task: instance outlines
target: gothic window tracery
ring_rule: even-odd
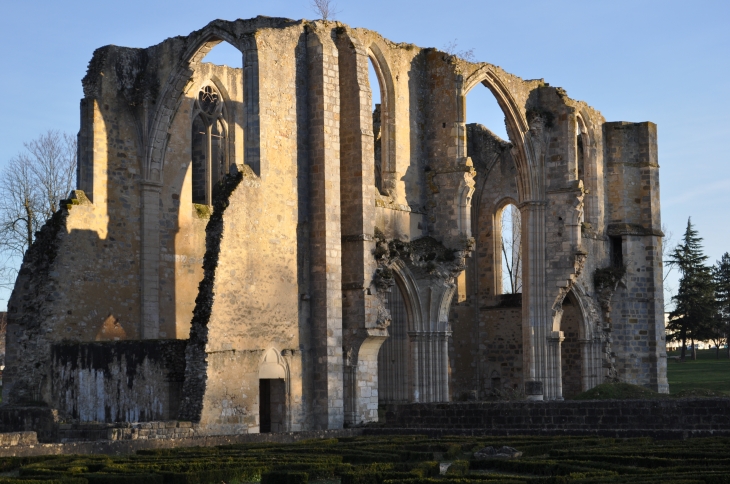
[[[192,164],[192,203],[210,205],[212,201],[212,187],[224,177],[228,169],[227,132],[225,105],[220,95],[213,86],[206,85],[199,91],[195,104],[192,126],[192,144],[191,148]]]

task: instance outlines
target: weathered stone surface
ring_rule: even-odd
[[[661,243],[656,126],[651,123],[606,123],[600,113],[542,80],[523,80],[491,64],[468,62],[443,52],[388,41],[375,32],[331,22],[258,17],[250,20],[213,21],[202,29],[142,50],[106,45],[95,52],[83,81],[77,190],[46,225],[26,255],[9,303],[8,346],[2,401],[12,404],[46,403],[70,423],[182,419],[197,427],[175,427],[175,432],[211,435],[336,428],[377,421],[379,404],[477,399],[502,392],[518,397],[529,387],[542,386],[545,400],[557,400],[615,378],[667,392],[662,306]],[[501,285],[500,213],[511,203],[520,210],[522,233],[522,295],[507,296]],[[503,110],[510,140],[501,140],[482,125],[465,125],[466,93],[489,88]],[[214,65],[201,60],[219,42],[227,42],[242,51],[242,68]],[[185,352],[183,377],[169,378],[170,368],[182,365],[154,351],[173,347]],[[368,62],[378,74],[378,86],[368,84]],[[613,267],[623,275],[608,281],[600,276]],[[379,88],[381,103],[373,112],[373,90]],[[145,437],[149,428],[117,435]],[[178,347],[163,340],[188,340]],[[105,361],[87,355],[100,351]]]
[[[22,445],[33,445],[38,443],[36,432],[29,431],[27,432],[10,432],[0,433],[0,447],[6,447]]]

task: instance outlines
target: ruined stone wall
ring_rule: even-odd
[[[523,382],[521,304],[521,295],[500,297],[502,291],[501,212],[509,203],[518,204],[517,171],[510,151],[511,145],[480,124],[471,124],[467,127],[467,153],[474,165],[476,186],[472,204],[472,228],[475,239],[475,246],[464,273],[466,299],[452,302],[451,317],[453,332],[452,369],[451,373],[453,384],[452,397],[456,399],[468,395],[481,399],[500,390],[521,390]]]
[[[659,207],[659,190],[656,124],[648,123],[606,123],[604,127],[607,179],[608,216],[609,220],[608,235],[620,240],[623,263],[627,271],[613,298],[611,315],[613,332],[612,337],[618,374],[625,381],[646,386],[657,391],[667,392],[666,367],[666,347],[664,342],[662,276],[662,237]]]
[[[561,345],[561,368],[563,397],[569,399],[583,391],[583,378],[582,374],[584,365],[583,361],[584,357],[583,352],[586,344],[584,335],[581,327],[583,324],[582,316],[576,302],[570,297],[563,302],[563,313],[561,321],[561,330],[565,339]]]
[[[110,339],[104,329],[113,329],[118,338],[137,335],[137,326],[131,322],[138,320],[136,313],[138,296],[134,282],[135,261],[129,254],[128,234],[121,236],[120,241],[108,240],[108,218],[79,191],[75,191],[67,202],[41,230],[32,248],[27,252],[8,305],[9,320],[7,338],[7,368],[4,375],[4,401],[10,403],[52,401],[50,348],[52,343],[64,340],[90,341]]]
[[[212,86],[221,96],[225,112],[226,146],[229,165],[234,165],[243,159],[243,130],[244,122],[243,89],[243,75],[241,69],[202,62],[194,65],[194,73],[172,122],[161,197],[160,268],[160,337],[188,338],[198,285],[203,276],[202,263],[205,250],[205,229],[210,213],[205,207],[194,205],[192,200],[191,129],[193,118],[199,111],[196,107],[196,101],[203,87]]]
[[[265,374],[267,365],[278,368],[287,385],[287,430],[305,429],[302,387],[302,334],[308,333],[308,325],[301,323],[302,295],[307,295],[306,274],[302,275],[303,241],[308,235],[300,229],[307,213],[299,205],[308,202],[299,195],[300,178],[306,159],[299,150],[300,135],[296,117],[306,99],[300,96],[297,57],[284,64],[276,60],[282,58],[281,51],[294,51],[300,47],[301,30],[294,29],[285,32],[272,31],[270,39],[260,40],[258,55],[259,67],[269,73],[275,68],[268,63],[277,63],[276,74],[260,84],[261,128],[287,134],[267,141],[260,146],[266,155],[259,176],[242,164],[235,170],[242,170],[220,187],[207,229],[205,275],[197,301],[188,360],[193,362],[186,384],[186,405],[182,412],[218,432],[259,431],[259,378],[271,378]]]
[[[151,340],[83,343],[69,342],[56,343],[51,347],[53,407],[58,409],[62,419],[69,421],[88,422],[138,422],[173,419],[177,417],[185,371],[185,354],[186,340]]]
[[[453,350],[451,375],[453,384],[452,399],[458,401],[469,399],[482,399],[505,394],[518,396],[522,391],[523,384],[522,357],[523,348],[520,297],[504,296],[503,304],[479,308],[478,330],[474,330],[472,321],[457,317],[453,321]],[[459,307],[455,306],[452,313],[459,314]],[[497,296],[496,300],[503,299]]]
[[[390,42],[374,32],[325,21],[310,22],[261,17],[233,22],[215,21],[198,31],[143,50],[106,46],[95,53],[84,81],[79,163],[79,192],[52,220],[27,255],[9,306],[7,392],[8,401],[53,401],[51,345],[60,341],[188,339],[182,417],[197,422],[209,434],[260,431],[259,379],[285,381],[285,430],[336,428],[377,419],[377,357],[391,321],[386,298],[397,279],[408,319],[407,375],[397,375],[412,401],[439,402],[475,393],[479,398],[497,386],[514,391],[528,381],[544,383],[546,399],[562,399],[565,375],[570,393],[577,390],[576,375],[564,373],[561,359],[575,361],[575,333],[581,344],[580,388],[587,389],[609,377],[666,390],[661,309],[661,243],[655,125],[605,122],[601,114],[541,80],[525,81],[486,63],[470,63],[440,51]],[[225,167],[208,184],[205,203],[192,203],[193,123],[202,87],[214,89],[224,105]],[[519,304],[500,296],[499,212],[509,202],[519,206],[522,223],[523,292]],[[489,88],[503,110],[510,141],[500,140],[483,127],[465,125],[466,95],[471,88]],[[200,61],[221,40],[242,50],[243,70]],[[381,89],[380,138],[381,189],[376,188],[372,90]],[[600,279],[617,253],[621,254],[626,276]],[[375,67],[380,85],[369,86],[367,62]],[[71,395],[62,405],[72,413],[81,397]],[[132,404],[122,398],[109,408],[121,408]]]

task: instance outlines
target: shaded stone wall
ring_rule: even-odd
[[[386,408],[386,427],[390,428],[467,430],[482,431],[489,429],[493,431],[508,430],[514,432],[556,431],[568,434],[572,431],[606,432],[617,431],[669,431],[675,429],[687,431],[730,431],[730,399],[722,398],[708,399],[644,400],[612,400],[545,402],[456,403],[448,405],[428,404],[391,405]]]
[[[521,392],[523,384],[522,298],[520,294],[502,296],[501,212],[507,204],[519,202],[517,171],[510,152],[511,144],[501,139],[485,127],[478,124],[466,125],[467,133],[467,153],[474,165],[476,187],[472,204],[472,230],[475,240],[475,248],[463,274],[465,295],[464,300],[452,303],[451,316],[453,331],[452,367],[453,399],[483,398],[490,394],[504,390]]]
[[[185,340],[151,340],[141,341],[79,343],[69,342],[54,344],[51,349],[53,372],[52,377],[53,405],[64,419],[85,422],[138,422],[173,419],[177,417],[185,371]]]
[[[663,315],[662,270],[662,237],[659,204],[659,192],[657,140],[657,127],[652,123],[605,123],[603,131],[606,143],[607,194],[610,208],[608,234],[620,242],[623,262],[627,274],[617,289],[613,299],[612,310],[613,339],[617,372],[627,382],[644,385],[658,391],[669,391],[666,376],[666,348],[663,324],[659,319]]]
[[[563,304],[563,315],[561,321],[561,328],[565,339],[561,346],[561,369],[563,392],[564,398],[571,398],[580,393],[584,390],[583,385],[584,348],[587,343],[581,330],[583,323],[580,309],[572,298],[566,298]]]

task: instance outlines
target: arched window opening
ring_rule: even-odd
[[[589,190],[591,182],[588,178],[588,174],[586,170],[586,153],[588,141],[585,126],[581,117],[577,115],[576,120],[576,179],[583,182],[584,189]],[[589,197],[585,197],[584,208],[579,221],[582,223],[586,221],[586,212],[592,208],[592,201]]]
[[[225,106],[219,93],[211,85],[206,85],[199,91],[195,104],[195,112],[192,125],[191,163],[192,167],[192,197],[193,203],[210,205],[212,201],[212,186],[221,180],[228,170],[227,140],[225,118]]]
[[[566,398],[571,398],[588,388],[583,388],[584,357],[581,341],[585,339],[581,336],[581,328],[583,321],[579,305],[571,292],[564,299],[562,305],[563,311],[560,328],[565,338],[561,345],[562,395]]]
[[[513,204],[508,204],[502,210],[500,214],[500,221],[501,233],[500,241],[501,263],[501,294],[515,294],[522,293],[522,261],[521,238],[521,214],[518,208]]]
[[[495,97],[489,89],[483,86],[477,85],[467,93],[466,100],[467,107],[465,116],[467,124],[481,124],[498,137],[505,141],[509,140],[506,128],[505,116]]]
[[[205,153],[206,139],[206,124],[201,114],[194,118],[192,129],[192,197],[193,203],[206,204],[207,183],[206,178],[206,157]]]
[[[201,61],[207,63],[241,69],[243,65],[243,57],[241,51],[227,42],[223,41],[212,48]]]
[[[368,60],[369,83],[372,94],[372,102],[374,145],[374,167],[375,185],[379,192],[383,194],[383,171],[384,167],[383,158],[383,141],[384,135],[383,128],[384,114],[382,103],[382,88],[380,80],[371,56]]]
[[[584,149],[583,136],[579,129],[576,138],[577,167],[577,180],[585,180],[585,168]]]
[[[221,180],[225,175],[228,170],[225,153],[225,129],[220,119],[218,119],[211,125],[211,158],[213,167],[213,171],[217,173],[216,179]]]
[[[408,316],[404,297],[399,285],[395,284],[388,296],[388,307],[390,311],[392,320],[389,329],[390,336],[383,344],[378,355],[378,394],[380,403],[401,403],[409,401],[409,353]]]

